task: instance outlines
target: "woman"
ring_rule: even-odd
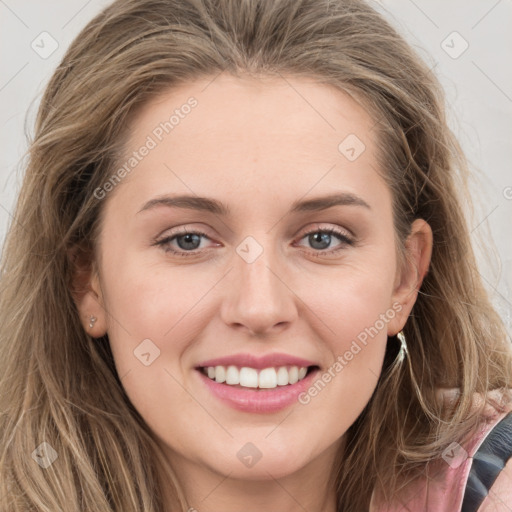
[[[442,93],[436,78],[381,16],[361,1],[118,0],[90,22],[74,41],[47,87],[38,115],[30,160],[3,256],[1,309],[1,510],[131,511],[304,510],[314,511],[459,510],[463,504],[473,454],[511,409],[511,352],[506,333],[481,284],[461,207],[460,180],[467,173],[463,156],[445,121]],[[483,507],[512,507],[506,485],[512,473],[509,464],[496,479]]]

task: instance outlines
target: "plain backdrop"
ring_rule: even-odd
[[[471,222],[472,239],[479,261],[481,274],[492,296],[492,300],[512,333],[512,71],[510,55],[512,48],[512,0],[370,0],[371,4],[385,15],[416,49],[441,80],[446,92],[449,121],[467,155],[477,180],[472,189],[477,214]],[[25,129],[31,134],[39,101],[45,86],[68,46],[86,24],[108,4],[111,0],[0,0],[0,183],[0,244],[4,241],[24,170],[22,158],[27,148]]]

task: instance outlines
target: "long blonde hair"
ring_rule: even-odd
[[[340,88],[364,104],[376,121],[382,174],[392,190],[397,249],[402,253],[412,219],[423,218],[430,223],[435,237],[431,265],[404,331],[410,353],[402,365],[393,364],[397,349],[396,338],[389,338],[383,371],[370,402],[347,432],[347,449],[332,472],[336,481],[339,512],[367,510],[372,490],[376,485],[388,499],[396,494],[406,478],[440,455],[448,444],[463,437],[478,424],[483,408],[471,408],[474,392],[487,397],[491,389],[508,389],[512,382],[510,343],[500,318],[491,305],[479,275],[461,206],[467,199],[465,159],[445,120],[442,91],[434,75],[381,15],[360,0],[117,0],[92,20],[74,40],[46,88],[39,109],[24,180],[2,254],[0,312],[0,511],[9,512],[35,510],[77,512],[164,512],[161,475],[164,470],[178,510],[188,507],[173,470],[160,452],[154,436],[127,398],[115,368],[107,337],[93,339],[83,330],[71,292],[74,266],[69,249],[78,247],[93,265],[100,213],[107,199],[100,201],[93,194],[112,174],[127,134],[125,129],[136,108],[173,86],[226,71],[234,75],[303,76]],[[31,456],[44,441],[59,455],[52,465],[43,470]],[[460,390],[459,399],[449,408],[439,401],[436,390],[447,387]]]

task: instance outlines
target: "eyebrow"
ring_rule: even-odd
[[[214,199],[204,197],[185,195],[177,196],[161,196],[153,199],[145,203],[138,213],[156,208],[162,206],[197,210],[203,211],[222,216],[229,216],[231,213],[228,206]],[[306,200],[298,200],[293,203],[290,212],[295,213],[303,212],[320,211],[336,206],[360,206],[371,210],[371,208],[368,203],[358,196],[354,194],[346,192],[342,192]]]

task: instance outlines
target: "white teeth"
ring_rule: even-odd
[[[286,385],[288,385],[289,381],[289,377],[287,368],[285,367],[279,367],[278,371],[277,372],[277,385],[281,386]]]
[[[260,388],[273,388],[277,387],[277,374],[274,368],[267,368],[260,371],[258,379],[258,384]]]
[[[246,367],[242,367],[239,373],[240,379],[240,385],[244,387],[249,387],[254,388],[258,387],[258,374],[257,370],[252,368]]]
[[[291,384],[295,384],[297,381],[298,383],[298,369],[296,366],[292,366],[289,371],[289,383]]]
[[[215,380],[220,383],[225,382],[226,378],[225,374],[226,372],[224,366],[216,366],[215,369]]]
[[[232,385],[236,385],[240,383],[240,377],[238,369],[236,366],[230,366],[227,368],[226,375],[226,384]]]
[[[273,389],[279,386],[284,386],[295,383],[305,378],[307,371],[306,367],[291,366],[271,367],[260,370],[248,367],[239,368],[233,365],[227,367],[219,366],[203,368],[203,372],[211,379],[219,383],[224,383],[228,385],[240,385],[241,387]]]

